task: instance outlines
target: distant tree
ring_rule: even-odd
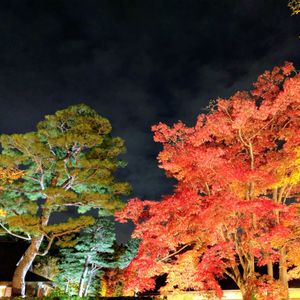
[[[120,138],[111,136],[111,126],[108,120],[100,116],[93,109],[81,103],[59,111],[52,115],[45,116],[45,120],[37,124],[37,131],[23,134],[0,135],[1,144],[0,167],[19,171],[24,174],[20,179],[7,183],[0,192],[1,202],[1,209],[5,211],[1,218],[0,226],[9,234],[29,242],[29,247],[22,258],[15,271],[13,279],[13,295],[24,295],[25,291],[24,278],[36,255],[46,255],[54,241],[73,232],[78,232],[83,228],[93,223],[93,218],[89,216],[81,216],[55,225],[51,219],[54,214],[62,212],[71,207],[77,207],[78,213],[82,214],[93,208],[97,208],[100,214],[108,215],[123,206],[120,196],[128,193],[130,189],[129,183],[121,183],[116,181],[113,176],[113,172],[119,167],[123,167],[124,163],[117,158],[124,150],[124,141]],[[47,245],[42,254],[40,251],[41,243],[47,239]]]
[[[152,289],[155,285],[155,277],[164,274],[168,274],[167,281],[164,291],[185,290],[214,290],[220,298],[222,293],[218,280],[226,276],[234,280],[246,300],[263,293],[267,293],[269,299],[287,299],[288,283],[289,278],[288,269],[289,264],[299,264],[299,249],[299,228],[298,203],[293,203],[300,195],[300,76],[290,62],[284,65],[265,72],[259,76],[253,90],[238,92],[228,99],[219,99],[212,104],[207,115],[200,115],[194,127],[189,127],[180,122],[171,127],[161,123],[153,127],[155,141],[159,142],[164,146],[158,157],[160,167],[165,170],[167,175],[177,179],[178,184],[173,195],[164,197],[161,202],[133,200],[117,215],[121,221],[132,220],[136,226],[132,236],[141,239],[138,253],[127,269],[127,288],[133,290],[137,288],[141,291]],[[266,265],[268,269],[268,276],[261,276],[256,269],[257,265]],[[279,262],[279,281],[273,276],[273,262]],[[296,269],[290,276],[298,274]]]

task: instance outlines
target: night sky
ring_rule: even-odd
[[[171,193],[174,184],[157,166],[156,157],[161,147],[152,141],[151,125],[164,121],[170,125],[179,120],[192,125],[211,99],[230,96],[234,91],[251,88],[251,83],[264,71],[287,60],[294,62],[296,68],[300,70],[300,15],[292,17],[286,0],[97,0],[92,1],[84,0],[46,0],[26,1],[2,0],[0,4],[0,105],[0,133],[11,133],[32,131],[43,116],[77,103],[86,103],[111,121],[114,135],[125,139],[128,153],[123,157],[128,163],[127,168],[118,173],[119,178],[130,182],[133,187],[133,195],[146,199],[159,199],[162,195]],[[129,228],[123,225],[118,227],[119,240],[123,242],[129,234]]]

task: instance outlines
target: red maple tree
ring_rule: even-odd
[[[238,92],[228,99],[219,99],[211,104],[209,114],[199,116],[195,127],[188,127],[180,122],[171,127],[161,123],[153,127],[155,141],[162,143],[163,149],[158,156],[160,167],[164,169],[167,175],[178,179],[178,184],[173,195],[165,197],[160,202],[133,200],[116,216],[121,222],[132,220],[136,226],[133,236],[142,239],[138,254],[127,270],[128,274],[127,289],[136,288],[141,291],[153,288],[156,276],[167,273],[167,283],[163,291],[184,290],[214,290],[219,297],[222,293],[217,280],[226,275],[232,278],[240,288],[245,299],[249,299],[254,294],[258,295],[263,288],[266,292],[266,299],[275,299],[278,295],[278,284],[287,292],[289,263],[295,265],[296,261],[290,262],[289,252],[299,246],[299,239],[295,235],[299,226],[296,205],[287,205],[288,200],[297,198],[300,188],[300,76],[291,63],[286,63],[282,68],[277,67],[259,76],[251,92]],[[262,276],[255,271],[255,265],[268,265],[268,278]],[[280,265],[279,281],[274,280],[272,263],[278,261]],[[291,276],[299,276],[295,269]]]

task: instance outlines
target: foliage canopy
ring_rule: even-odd
[[[23,173],[19,179],[8,181],[2,188],[0,192],[1,200],[1,227],[7,233],[28,240],[31,246],[18,268],[25,270],[31,264],[34,257],[38,254],[41,243],[45,237],[48,241],[48,246],[44,254],[49,250],[53,241],[71,233],[80,231],[84,227],[93,223],[93,218],[89,216],[81,216],[58,223],[54,223],[52,217],[56,214],[67,210],[71,207],[76,208],[78,213],[82,214],[92,209],[98,209],[99,215],[110,215],[122,206],[121,196],[129,193],[130,187],[128,183],[116,181],[113,175],[115,169],[126,166],[118,157],[125,149],[123,139],[111,135],[111,124],[107,119],[102,117],[94,110],[82,103],[56,112],[54,115],[48,115],[37,126],[37,131],[22,134],[0,135],[1,148],[0,163],[1,168]],[[20,277],[14,284],[20,285]]]
[[[282,68],[277,67],[259,76],[252,91],[237,92],[228,99],[217,99],[211,106],[208,114],[199,116],[195,126],[189,127],[180,122],[171,127],[161,123],[153,127],[155,141],[163,144],[163,149],[158,156],[160,167],[164,169],[167,175],[176,178],[178,182],[174,194],[163,198],[161,202],[145,201],[133,199],[117,216],[120,221],[132,220],[136,226],[133,236],[142,239],[137,256],[127,268],[127,288],[132,290],[137,287],[141,291],[154,288],[156,276],[168,273],[167,285],[160,290],[165,292],[179,290],[214,290],[219,297],[222,293],[218,280],[226,276],[234,280],[241,290],[245,299],[250,299],[255,293],[257,298],[262,291],[257,288],[263,285],[270,295],[270,299],[278,299],[286,292],[288,276],[287,266],[291,261],[294,247],[299,247],[299,219],[297,213],[298,204],[288,205],[286,204],[300,195],[300,167],[299,163],[300,139],[300,76],[291,63],[286,63]],[[273,278],[273,262],[278,262],[280,266],[279,282]],[[257,271],[257,266],[268,265],[269,277],[261,276]],[[295,269],[293,276],[300,276]]]

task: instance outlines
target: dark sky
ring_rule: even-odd
[[[111,121],[114,129],[113,133],[126,139],[128,167],[119,174],[133,185],[133,196],[151,199],[159,199],[161,194],[171,193],[173,184],[157,166],[156,158],[160,147],[153,142],[150,127],[160,121],[171,124],[179,120],[192,125],[210,99],[230,96],[234,91],[251,88],[251,84],[261,72],[287,60],[292,61],[300,69],[300,15],[291,17],[286,0],[116,0],[44,0],[28,1],[2,0],[0,4],[0,105],[0,133],[24,132],[34,130],[35,126],[44,116],[73,104],[85,102]],[[128,227],[117,226],[121,241],[127,235]]]

